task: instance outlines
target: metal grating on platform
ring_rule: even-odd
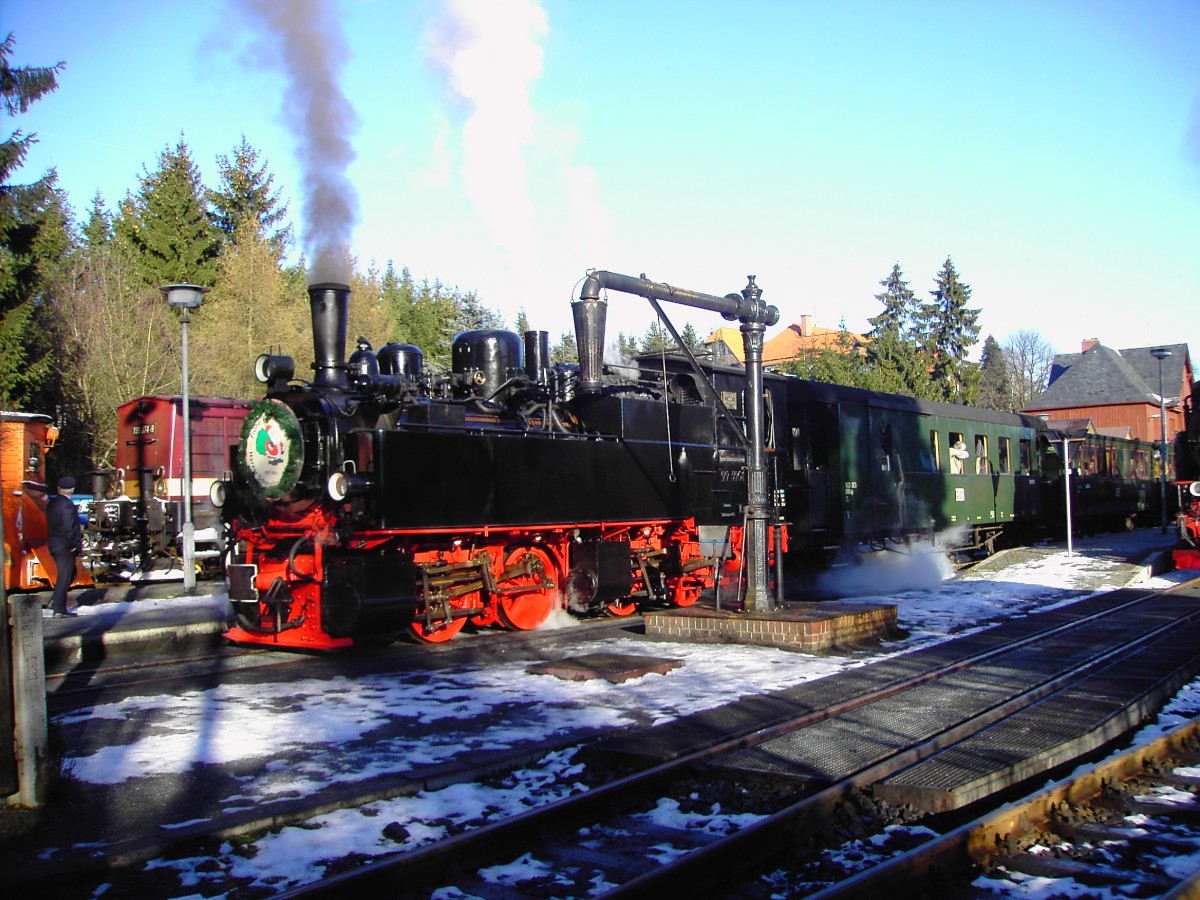
[[[943,731],[948,723],[980,713],[1006,698],[1010,689],[1002,677],[973,670],[929,683],[758,745],[723,759],[717,764],[720,768],[800,781],[830,782],[871,765],[899,750]]]
[[[986,712],[1016,693],[1036,687],[1062,670],[1089,658],[1097,649],[1115,638],[1112,623],[1099,622],[1033,647],[1022,649],[986,663],[859,709],[758,745],[721,761],[722,768],[797,780],[833,781],[883,760],[895,750],[927,740],[966,718]],[[1193,601],[1181,598],[1122,617],[1120,638],[1154,628],[1177,613],[1193,606]],[[1132,663],[1122,662],[1122,672]]]
[[[1147,718],[1173,693],[1200,670],[1200,625],[1184,626],[1169,637],[1081,681],[1032,708],[1009,717],[974,738],[887,779],[875,786],[875,794],[893,805],[907,804],[926,811],[940,811],[958,808],[1097,749]]]
[[[965,656],[980,653],[1112,607],[1145,591],[1116,591],[1018,619],[1010,619],[988,629],[766,695],[755,695],[646,729],[618,733],[584,750],[585,755],[649,764],[675,758],[723,739],[731,739],[853,699],[863,694],[948,665]],[[1099,623],[1081,635],[1060,639],[1052,654],[1044,648],[1012,652],[996,663],[976,668],[977,677],[1001,686],[1033,685],[1056,669],[1061,661],[1087,653],[1111,636],[1112,624]],[[1189,607],[1196,598],[1181,597],[1159,609],[1146,611],[1141,618],[1152,624],[1177,606]],[[818,746],[833,740],[858,740],[856,731],[849,736],[824,736]],[[782,756],[771,759],[782,776],[785,768]],[[886,718],[875,726],[886,730],[894,726]],[[960,682],[962,690],[991,690],[986,686],[977,689]],[[825,766],[809,766],[810,777]],[[920,705],[936,704],[942,701],[926,699]],[[890,715],[903,717],[903,709]]]

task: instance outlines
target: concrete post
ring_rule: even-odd
[[[48,775],[48,728],[41,599],[35,595],[19,594],[8,597],[8,613],[10,618],[12,641],[15,752],[19,791],[7,799],[10,805],[39,806],[44,802]]]

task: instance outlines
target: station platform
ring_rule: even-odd
[[[69,609],[77,614],[70,618],[53,618],[44,609],[42,623],[46,670],[53,673],[84,663],[91,663],[168,648],[195,650],[218,646],[225,642],[221,636],[232,619],[224,581],[200,581],[189,594],[180,582],[159,581],[144,584],[89,588],[72,591],[68,598]],[[50,592],[36,595],[44,605],[50,603]]]

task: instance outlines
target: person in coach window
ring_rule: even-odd
[[[72,498],[75,487],[75,480],[69,476],[59,479],[57,486],[57,493],[49,499],[45,510],[48,529],[48,549],[54,560],[56,572],[51,607],[53,618],[72,617],[77,614],[67,610],[67,594],[76,572],[76,558],[82,551],[82,532],[76,508]]]

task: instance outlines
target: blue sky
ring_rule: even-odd
[[[358,125],[334,130],[354,151],[343,178],[354,209],[350,247],[362,265],[387,262],[471,291],[512,320],[519,308],[553,336],[568,328],[570,294],[588,267],[640,275],[717,295],[740,290],[752,273],[786,324],[810,313],[820,325],[864,330],[880,308],[874,296],[896,261],[923,300],[947,255],[971,289],[985,335],[1035,329],[1059,352],[1075,352],[1085,337],[1119,348],[1181,342],[1200,348],[1200,75],[1200,4],[1194,0],[1131,2],[643,2],[302,0],[291,8],[330,7],[325,33],[343,42],[333,73]],[[230,153],[244,133],[270,164],[300,232],[317,217],[304,201],[300,113],[280,73],[264,62],[262,36],[240,2],[4,0],[0,31],[16,33],[15,64],[68,63],[57,90],[10,124],[41,136],[20,174],[28,181],[53,165],[75,209],[83,214],[98,189],[111,208],[182,132],[208,184],[217,184],[216,156]],[[613,294],[609,330],[642,333],[653,317],[644,300]],[[724,323],[712,313],[676,307],[673,318],[705,332]]]

